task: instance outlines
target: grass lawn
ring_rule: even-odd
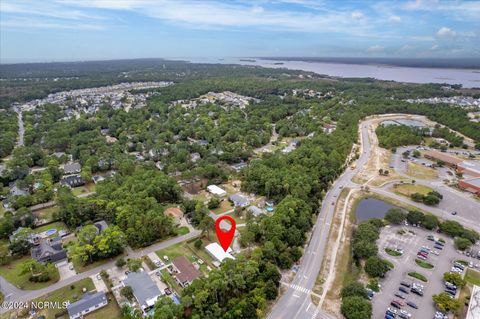
[[[478,271],[473,270],[469,268],[468,268],[465,275],[465,281],[472,284],[480,286],[480,272]]]
[[[163,282],[164,282],[170,287],[180,294],[180,292],[184,289],[180,287],[175,279],[169,274],[167,270],[163,269],[165,270],[161,270],[161,277]]]
[[[402,256],[402,253],[399,252],[395,250],[389,248],[385,248],[385,251],[388,255],[396,257],[398,256]]]
[[[177,235],[185,235],[189,233],[190,231],[188,227],[184,226],[177,228],[176,231]]]
[[[415,193],[419,193],[423,195],[427,195],[429,192],[433,191],[433,189],[427,186],[415,184],[398,184],[397,186],[393,186],[390,190],[397,194],[409,197],[413,194]]]
[[[205,202],[208,200],[207,196],[207,192],[203,191],[201,191],[197,194],[192,196],[193,199],[198,201]]]
[[[415,259],[416,264],[421,267],[427,269],[431,269],[435,267],[430,263],[425,261],[424,261],[420,259]]]
[[[47,282],[39,283],[29,281],[29,274],[20,275],[21,269],[21,264],[26,261],[30,259],[30,257],[25,257],[13,260],[8,264],[0,267],[0,275],[4,277],[8,281],[14,285],[22,289],[29,290],[35,290],[43,288],[48,286],[58,281],[59,279],[59,274],[57,270],[53,279]]]
[[[74,302],[78,300],[83,296],[84,287],[86,292],[91,291],[95,289],[93,282],[90,278],[87,278],[76,282],[71,285],[66,286],[47,294],[35,299],[35,301],[56,301],[61,303],[67,301]],[[55,315],[61,313],[66,312],[66,309],[46,309],[38,312],[37,316],[44,315],[48,318],[55,318]]]
[[[226,212],[232,209],[233,209],[233,207],[228,199],[223,199],[220,203],[220,207],[211,210],[211,211],[216,214],[221,214]]]
[[[125,254],[120,254],[120,255],[106,259],[102,259],[86,265],[83,265],[77,261],[73,258],[72,257],[72,262],[74,266],[75,271],[78,273],[84,272],[97,267],[106,263],[116,260],[121,257],[125,257]]]
[[[431,168],[426,167],[418,164],[409,162],[407,166],[407,174],[412,177],[422,179],[435,179],[439,176],[438,175],[437,171]]]
[[[212,261],[211,257],[205,251],[204,247],[212,242],[205,238],[201,239],[203,243],[202,248],[198,250],[194,247],[194,243],[197,238],[193,239],[188,242],[182,242],[161,250],[155,252],[164,263],[165,261],[164,256],[167,256],[170,262],[174,259],[180,256],[186,257],[190,262],[196,262],[199,258],[203,260],[204,264],[200,266],[200,270],[204,273],[208,272],[206,268],[208,265],[213,268]],[[213,237],[213,234],[210,235]]]
[[[238,216],[233,212],[226,215],[227,216],[228,216],[232,217],[235,221],[237,225],[240,224],[244,224],[246,223],[246,219],[243,217],[244,213],[242,213],[242,216]]]
[[[408,275],[409,276],[417,279],[424,282],[428,282],[428,279],[423,275],[417,272],[409,272]]]
[[[121,317],[121,310],[112,294],[108,293],[107,296],[109,301],[108,305],[98,310],[86,315],[84,318],[87,319],[120,319]]]
[[[59,211],[59,209],[57,206],[53,206],[53,207],[46,208],[35,211],[35,213],[40,219],[44,219],[48,221],[53,220],[53,214]]]

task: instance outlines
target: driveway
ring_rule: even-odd
[[[72,263],[70,263],[67,261],[64,261],[57,263],[56,266],[59,272],[60,277],[60,281],[67,279],[76,275],[77,275]]]

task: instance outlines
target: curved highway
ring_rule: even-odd
[[[304,319],[323,318],[330,319],[335,317],[323,311],[312,303],[310,295],[314,286],[324,257],[326,245],[328,241],[329,229],[332,222],[335,206],[331,204],[336,202],[337,197],[343,187],[358,189],[360,185],[352,182],[352,178],[362,169],[367,162],[372,150],[372,146],[369,137],[368,130],[374,119],[367,119],[360,124],[361,148],[361,154],[356,163],[356,168],[352,170],[348,168],[333,184],[331,188],[327,193],[323,202],[309,242],[302,257],[298,271],[286,291],[279,299],[268,316],[269,319]],[[370,191],[430,212],[441,218],[459,221],[480,232],[476,211],[470,211],[466,214],[461,216],[453,216],[450,212],[436,207],[432,207],[412,201],[408,198],[394,194],[384,189],[370,186]],[[468,204],[479,208],[480,213],[480,203],[473,202]]]

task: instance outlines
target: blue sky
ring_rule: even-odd
[[[282,0],[274,1],[250,0],[226,1],[178,0],[172,1],[146,0],[0,0],[0,62],[62,61],[79,60],[157,57],[228,57],[251,56],[367,57],[480,57],[480,1],[451,1],[427,0],[389,1],[366,1]]]

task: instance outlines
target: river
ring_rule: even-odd
[[[470,69],[438,68],[408,67],[387,65],[365,64],[354,64],[326,62],[283,61],[279,60],[232,58],[221,59],[217,58],[203,59],[186,59],[192,62],[201,63],[211,63],[230,64],[253,65],[272,68],[284,68],[314,72],[319,74],[338,77],[367,78],[373,78],[381,80],[412,83],[436,83],[459,84],[466,88],[480,87],[480,70]]]

